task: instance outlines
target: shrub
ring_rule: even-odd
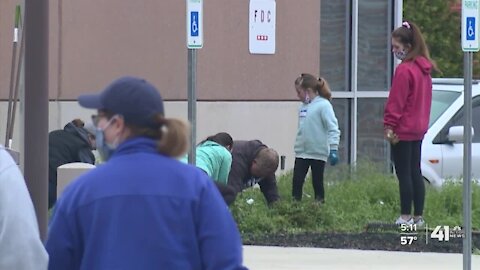
[[[326,203],[321,205],[314,201],[313,191],[310,177],[308,177],[304,186],[304,198],[300,203],[291,199],[291,185],[292,173],[290,172],[278,178],[278,187],[282,199],[269,208],[266,204],[263,196],[258,188],[249,189],[239,194],[235,203],[231,208],[234,217],[242,234],[321,232],[360,232],[364,230],[366,225],[371,222],[378,222],[391,223],[398,217],[400,209],[398,183],[395,177],[391,174],[386,173],[374,164],[366,163],[357,166],[355,173],[346,165],[337,168],[327,167],[327,172],[325,176],[325,185]],[[462,191],[461,183],[448,182],[440,189],[436,189],[427,185],[427,192],[424,215],[426,221],[429,226],[444,225],[454,226],[463,224]],[[474,184],[472,199],[472,222],[474,229],[480,229],[480,186]],[[251,205],[246,202],[250,199],[255,200]]]

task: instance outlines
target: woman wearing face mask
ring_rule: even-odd
[[[132,77],[124,77],[115,81],[99,94],[79,96],[79,103],[84,107],[98,110],[96,143],[97,148],[106,162],[97,168],[81,176],[67,188],[58,201],[50,225],[46,247],[50,256],[49,269],[213,269],[245,269],[242,265],[242,245],[236,225],[222,198],[207,175],[195,167],[183,164],[174,158],[184,154],[188,146],[186,124],[178,120],[165,118],[163,102],[158,90],[145,80]]]
[[[385,136],[392,146],[392,154],[399,183],[401,210],[401,216],[396,220],[396,224],[412,224],[423,225],[424,221],[422,217],[425,198],[425,187],[420,168],[421,152],[421,144],[428,127],[432,97],[432,87],[431,70],[437,68],[430,58],[428,49],[420,30],[414,23],[404,22],[401,27],[394,30],[392,34],[392,51],[396,58],[403,62],[396,68],[384,114],[384,126]],[[411,215],[413,201],[414,215]]]

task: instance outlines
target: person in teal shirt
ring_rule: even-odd
[[[222,184],[226,185],[232,162],[232,156],[231,152],[233,145],[233,138],[227,133],[221,132],[208,137],[197,145],[196,150],[196,166],[201,169],[216,182]],[[181,160],[186,163],[188,162],[188,156],[186,156]]]
[[[295,161],[293,179],[292,195],[295,200],[301,200],[304,181],[309,168],[312,170],[312,182],[315,195],[315,199],[321,203],[325,202],[324,181],[324,170],[327,159],[332,166],[337,164],[339,160],[338,153],[338,148],[340,137],[340,132],[337,119],[334,112],[331,102],[331,92],[327,82],[324,78],[317,78],[310,74],[303,74],[295,80],[295,86],[298,98],[303,102],[299,110],[299,116],[298,129],[294,148],[295,154]]]

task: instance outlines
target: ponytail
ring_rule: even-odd
[[[163,124],[160,128],[160,139],[158,142],[158,151],[163,154],[172,157],[179,157],[183,155],[187,152],[189,145],[188,137],[189,133],[189,128],[187,124],[183,121],[176,119],[163,118]]]
[[[332,98],[332,94],[328,83],[324,78],[320,77],[319,77],[317,81],[318,81],[317,91],[319,95],[328,100],[331,100]]]
[[[182,156],[187,152],[189,145],[188,135],[190,133],[188,124],[181,120],[165,118],[159,114],[154,117],[154,122],[158,128],[148,127],[140,127],[127,124],[131,132],[131,137],[141,136],[150,138],[156,140],[158,152],[167,156],[175,158]]]

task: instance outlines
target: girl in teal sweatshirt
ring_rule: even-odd
[[[297,201],[302,199],[304,179],[310,167],[312,171],[312,182],[316,200],[323,203],[325,197],[323,184],[325,163],[329,160],[331,165],[336,165],[338,162],[338,148],[340,137],[340,131],[338,126],[338,122],[331,103],[331,92],[326,80],[322,78],[317,78],[309,74],[303,74],[295,80],[295,86],[298,98],[302,101],[299,111],[299,116],[298,129],[294,148],[295,152],[295,160],[293,180],[292,195]]]

